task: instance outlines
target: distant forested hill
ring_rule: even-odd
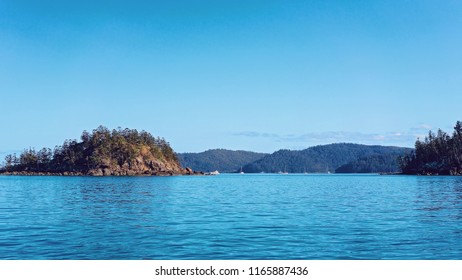
[[[179,153],[178,157],[183,167],[189,167],[195,170],[209,172],[217,170],[220,172],[235,172],[245,165],[260,159],[268,154],[243,151],[235,151],[223,149],[213,149],[198,153]]]
[[[373,156],[395,156],[404,155],[412,150],[408,148],[382,146],[376,146],[342,143],[337,144],[321,145],[299,151],[285,150],[280,150],[272,154],[266,156],[259,160],[244,166],[243,171],[249,173],[254,173],[263,172],[272,173],[281,171],[285,171],[291,173],[300,173],[304,172],[319,173],[333,172],[342,165],[355,162],[362,158],[371,157],[370,161],[373,161]],[[388,172],[379,168],[373,168],[374,172]]]
[[[379,173],[383,172],[390,173],[395,173],[400,172],[398,158],[403,155],[407,153],[411,153],[413,149],[405,149],[404,152],[399,150],[390,152],[389,154],[374,155],[361,158],[347,164],[341,166],[335,170],[335,173]]]

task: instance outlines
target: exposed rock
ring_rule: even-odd
[[[82,142],[72,141],[66,141],[64,145],[58,149],[58,153],[52,155],[50,150],[47,163],[41,163],[36,159],[38,154],[33,148],[24,152],[31,160],[26,163],[11,165],[0,170],[0,174],[9,175],[29,175],[80,176],[84,175],[93,176],[143,176],[150,175],[161,176],[184,175],[201,175],[190,168],[185,169],[181,167],[176,155],[164,138],[155,137],[144,131],[140,132],[128,129],[109,130],[101,125],[91,133],[83,132],[82,137]]]
[[[103,176],[103,172],[102,169],[98,168],[99,169],[93,169],[88,172],[88,175],[93,176]]]

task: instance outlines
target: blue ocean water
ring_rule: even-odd
[[[142,177],[0,177],[0,259],[462,259],[462,177],[351,175],[328,175],[222,174],[217,176]]]

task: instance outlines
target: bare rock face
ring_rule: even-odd
[[[88,172],[88,175],[93,176],[103,176],[103,172],[102,169],[98,168],[97,169],[93,169]]]
[[[149,156],[144,158],[140,156],[122,164],[111,163],[110,161],[105,161],[103,166],[102,166],[89,170],[86,175],[95,176],[161,176],[184,175],[199,175],[203,173],[194,171],[190,168],[182,168],[177,161],[170,161],[157,159]]]

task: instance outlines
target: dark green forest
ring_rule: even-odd
[[[448,134],[440,129],[435,133],[430,130],[427,137],[423,140],[417,139],[415,146],[414,152],[411,153],[400,158],[400,166],[403,174],[438,175],[462,175],[462,122],[457,121],[452,134]]]
[[[357,159],[374,156],[383,156],[398,157],[398,155],[404,155],[412,150],[408,148],[364,145],[345,143],[338,143],[336,144],[322,145],[308,148],[300,151],[284,150],[280,150],[272,154],[266,156],[259,160],[244,166],[243,171],[247,173],[257,173],[261,172],[272,173],[278,172],[301,173],[305,172],[312,173],[320,173],[335,172],[340,166],[358,161]],[[369,168],[375,172],[388,172],[389,166],[383,164],[378,160],[376,161],[371,159]],[[393,170],[397,170],[398,167],[397,163]],[[384,171],[380,167],[385,167]]]
[[[243,151],[235,151],[223,149],[213,149],[198,153],[183,153],[177,154],[182,166],[191,168],[194,170],[200,170],[206,172],[211,172],[217,170],[223,173],[228,173],[235,172],[243,166],[260,159],[268,154]]]
[[[388,154],[380,155],[374,155],[360,158],[354,161],[341,166],[335,170],[335,173],[396,173],[400,172],[398,157],[403,155],[403,151],[396,153],[392,152]],[[411,152],[413,149],[408,149],[410,150],[406,152]]]
[[[145,131],[139,132],[135,129],[119,129],[110,130],[102,125],[90,132],[84,131],[81,135],[81,141],[73,140],[66,140],[63,144],[52,149],[44,148],[37,150],[33,148],[25,149],[20,155],[12,154],[5,156],[3,172],[33,172],[56,173],[71,172],[84,174],[93,173],[103,173],[95,175],[133,175],[142,172],[147,174],[151,171],[172,168],[179,171],[179,165],[176,154],[165,139],[153,136]]]

